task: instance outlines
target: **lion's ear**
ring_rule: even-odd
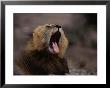
[[[35,35],[33,32],[33,37]]]

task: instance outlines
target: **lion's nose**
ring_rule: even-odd
[[[54,26],[58,28],[58,32],[60,27],[61,29],[61,26],[60,25],[56,25]]]
[[[62,27],[59,25],[55,25],[55,27],[60,28]]]

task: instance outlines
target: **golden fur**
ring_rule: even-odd
[[[37,27],[35,30],[34,30],[32,39],[29,41],[25,49],[27,51],[38,50],[38,51],[42,50],[47,47],[48,47],[49,40],[52,34],[53,30],[48,30],[46,27],[46,25],[49,25],[47,24],[42,26]],[[59,47],[60,51],[58,55],[59,57],[63,58],[68,45],[68,41],[63,31],[61,31],[61,37],[59,41]],[[48,35],[48,39],[47,37]]]
[[[52,54],[46,51],[48,51],[48,50],[50,39],[53,33],[55,33],[58,29],[51,25],[55,25],[53,24],[52,24],[48,27],[49,24],[45,24],[47,25],[40,26],[36,28],[33,32],[33,36],[32,36],[31,40],[29,40],[23,52],[22,53],[21,57],[17,60],[16,59],[16,64],[21,68],[24,73],[24,74],[33,75],[51,74],[64,74],[69,72],[66,60],[64,59],[64,55],[68,45],[68,41],[62,29],[60,29],[61,36],[59,40],[59,53],[56,55]]]

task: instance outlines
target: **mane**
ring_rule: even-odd
[[[46,37],[50,35],[47,35],[48,32],[47,31],[44,26],[40,26],[36,28],[33,32],[32,38],[27,42],[27,44],[22,52],[20,57],[16,61],[17,66],[23,70],[24,74],[33,75],[38,75],[55,74],[62,74],[62,75],[66,73],[70,73],[69,72],[68,68],[67,63],[64,57],[64,54],[68,45],[68,41],[64,33],[65,32],[61,32],[60,39],[58,40],[59,42],[59,52],[58,54],[54,54],[50,53],[48,49],[48,45],[45,43],[49,40],[46,40]]]
[[[27,55],[30,53],[23,52],[22,56],[20,57],[23,57],[19,59],[17,63],[17,64],[21,69],[22,67],[23,72],[25,72],[25,74],[36,75],[42,75],[46,74],[44,75],[53,74],[64,75],[65,73],[69,73],[69,70],[67,66],[67,63],[64,57],[62,60],[58,55],[51,54],[48,52],[44,50],[41,51],[40,52],[38,51],[33,51],[33,53],[31,52],[33,54]]]

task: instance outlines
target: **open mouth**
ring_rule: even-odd
[[[61,32],[60,34],[59,30],[53,34],[50,39],[49,45],[49,49],[51,53],[55,54],[59,53],[59,40],[61,36]]]

